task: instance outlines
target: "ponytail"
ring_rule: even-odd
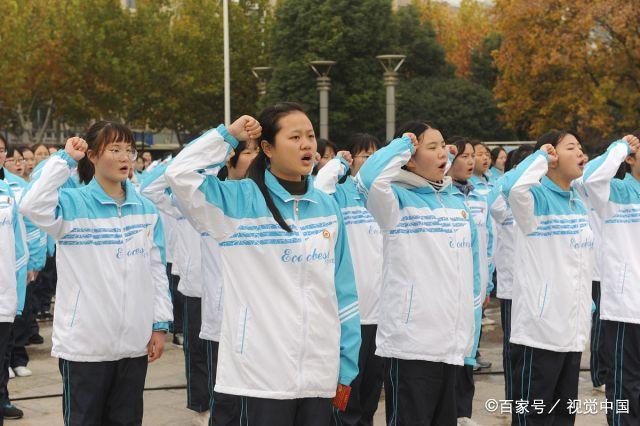
[[[283,218],[281,213],[275,205],[265,182],[264,175],[268,165],[268,158],[261,149],[249,168],[248,173],[248,178],[254,181],[265,199],[266,204],[274,219],[284,231],[291,233],[293,231]]]
[[[78,173],[79,180],[81,184],[88,184],[93,178],[95,174],[95,169],[93,163],[89,160],[86,154],[78,163],[77,169]]]

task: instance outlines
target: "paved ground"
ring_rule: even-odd
[[[41,329],[46,344],[27,348],[32,359],[29,366],[34,373],[32,377],[12,379],[9,385],[11,395],[16,405],[25,411],[24,419],[17,421],[7,421],[7,425],[26,426],[49,426],[62,424],[61,397],[62,388],[57,361],[49,356],[50,347],[51,323],[43,323]],[[149,368],[146,386],[149,390],[145,392],[145,409],[144,424],[156,426],[165,425],[190,425],[191,413],[185,408],[186,398],[185,389],[153,390],[153,388],[181,387],[185,385],[183,356],[181,349],[167,343],[167,349],[163,357]],[[483,332],[482,351],[483,355],[493,362],[494,367],[485,374],[476,375],[476,392],[473,418],[480,424],[486,426],[500,426],[509,424],[509,416],[496,413],[490,413],[483,407],[488,399],[500,400],[503,396],[503,379],[501,373],[501,342],[502,336],[499,324],[499,311],[493,302],[487,314],[498,323],[497,327],[487,327]],[[580,378],[580,387],[579,397],[582,401],[592,398],[602,399],[603,395],[592,390],[588,372],[582,372]],[[576,425],[605,425],[604,414],[578,416]],[[375,426],[384,426],[384,404],[380,403]],[[588,368],[588,352],[583,353],[583,368]]]

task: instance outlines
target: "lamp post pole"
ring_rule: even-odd
[[[336,63],[335,61],[319,60],[308,63],[317,76],[317,89],[319,93],[319,102],[320,138],[328,139],[329,131],[329,93],[331,89],[331,80],[328,75],[332,67]]]
[[[403,55],[380,55],[376,57],[380,62],[384,69],[383,77],[383,81],[386,91],[386,138],[388,142],[393,138],[396,126],[396,113],[395,90],[399,80],[398,77],[398,71],[407,56]]]

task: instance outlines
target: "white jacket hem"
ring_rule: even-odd
[[[69,354],[52,350],[51,355],[52,357],[59,358],[69,361],[80,362],[95,362],[116,361],[128,358],[136,358],[148,355],[147,354],[147,351],[134,352],[118,354],[85,355],[77,354]]]
[[[15,318],[15,314],[13,315],[0,315],[0,323],[13,323]]]
[[[429,355],[425,354],[411,353],[404,351],[400,352],[391,350],[386,350],[383,348],[378,347],[374,355],[385,358],[395,358],[405,360],[416,360],[434,362],[441,362],[447,364],[460,366],[464,366],[464,356],[448,355]]]
[[[625,323],[640,324],[640,318],[639,318],[617,317],[604,314],[604,316],[601,312],[600,319],[603,320],[612,321]]]
[[[583,352],[585,348],[584,347],[580,348],[576,346],[569,346],[565,347],[559,346],[554,345],[542,344],[533,340],[528,339],[524,338],[517,338],[510,337],[510,343],[541,349],[556,352]]]
[[[336,390],[314,390],[292,391],[273,391],[238,388],[221,385],[216,384],[214,390],[219,393],[252,397],[274,399],[285,400],[289,399],[310,398],[332,398],[335,396]]]

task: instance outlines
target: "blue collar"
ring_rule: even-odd
[[[625,177],[623,181],[636,191],[636,193],[640,194],[640,182],[630,173],[626,173]]]
[[[566,191],[561,188],[554,182],[546,176],[544,176],[541,180],[541,184],[551,190],[555,192],[568,197],[569,196],[573,193],[573,187],[570,188],[569,191]]]
[[[295,197],[285,190],[274,175],[267,169],[264,174],[265,178],[265,183],[270,192],[277,196],[279,198],[285,203],[293,201]],[[317,203],[321,200],[318,192],[314,187],[313,178],[309,175],[307,178],[307,188],[306,193],[300,196],[298,199]]]
[[[94,177],[87,186],[87,189],[92,196],[97,199],[100,203],[105,204],[110,204],[117,205],[116,201],[108,195]],[[127,179],[124,183],[125,195],[125,199],[123,205],[139,205],[141,204],[138,198],[137,198],[135,189],[132,183]]]

